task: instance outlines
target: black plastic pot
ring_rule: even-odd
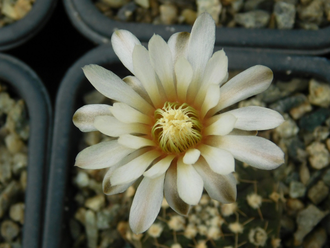
[[[24,18],[4,27],[0,28],[0,51],[4,51],[18,46],[22,44],[27,41],[39,32],[44,26],[50,17],[56,5],[57,0],[38,0],[34,2],[31,10],[27,14]]]
[[[50,146],[50,137],[52,126],[52,115],[51,106],[48,94],[43,84],[36,74],[26,65],[17,59],[7,55],[0,54],[0,80],[6,84],[12,92],[25,101],[29,118],[30,134],[28,144],[27,186],[25,194],[25,216],[23,230],[23,237],[22,244],[23,248],[40,248],[43,221],[44,197],[49,156]]]
[[[291,54],[302,54],[311,55],[324,54],[330,52],[330,26],[317,31],[303,30],[283,30],[261,29],[229,28],[217,28],[216,37],[216,45],[228,47],[237,47],[271,49],[276,52]],[[112,20],[105,16],[96,8],[91,0],[63,0],[67,12],[74,26],[88,39],[98,44],[103,44],[109,42],[112,34],[115,29],[124,29],[128,30],[137,36],[142,42],[147,42],[154,33],[158,34],[166,40],[175,32],[185,31],[190,32],[192,27],[185,25],[158,25],[138,23],[126,23]]]
[[[43,248],[67,248],[72,247],[72,241],[69,232],[69,220],[73,213],[73,201],[70,173],[74,164],[74,159],[78,152],[77,145],[82,136],[81,132],[77,128],[73,126],[72,119],[73,114],[83,103],[82,96],[93,88],[83,74],[81,69],[84,65],[93,64],[97,64],[105,67],[122,77],[128,75],[128,71],[123,67],[118,59],[109,45],[103,45],[92,50],[79,59],[67,72],[61,83],[56,102],[55,128],[54,126],[50,174],[50,178],[48,187],[46,211],[43,244]],[[254,53],[241,51],[243,50],[224,48],[229,59],[229,66],[231,70],[241,70],[257,64],[269,66],[275,72],[275,77],[280,76],[285,76],[314,77],[330,82],[330,63],[325,59],[314,57],[285,56],[280,54],[273,54],[264,52]]]

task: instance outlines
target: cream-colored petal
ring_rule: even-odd
[[[219,101],[220,97],[220,89],[218,85],[212,84],[208,86],[207,89],[203,104],[202,103],[201,114],[202,118],[205,116],[210,109],[216,106]]]
[[[139,80],[139,79],[134,76],[125,76],[127,77],[123,78],[123,81],[128,85],[135,91],[145,100],[151,105],[152,105],[152,103],[149,96],[147,92],[140,81]]]
[[[175,33],[169,38],[168,43],[168,45],[170,49],[172,56],[173,62],[175,65],[176,60],[182,57],[186,58],[186,52],[190,36],[190,33],[186,32],[177,32],[179,33]]]
[[[117,163],[109,168],[105,175],[103,179],[102,185],[103,191],[106,195],[112,195],[124,192],[127,188],[133,184],[136,180],[134,180],[128,183],[113,186],[110,181],[110,178],[112,174],[116,169],[125,164],[145,153],[145,149],[141,149],[136,151],[135,151],[126,156]]]
[[[197,161],[194,167],[199,174],[202,178],[204,183],[204,187],[207,192],[211,198],[225,204],[235,202],[237,194],[236,185],[236,180],[233,174],[223,175],[218,174],[213,171],[209,166],[207,162],[202,158]]]
[[[126,147],[134,149],[139,149],[143,147],[151,146],[155,146],[155,145],[154,141],[150,140],[150,139],[138,136],[136,136],[128,134],[123,134],[125,135],[121,135],[118,140],[118,143]]]
[[[128,70],[130,70],[134,75],[132,56],[135,45],[141,45],[140,41],[130,32],[126,30],[115,30],[111,38],[111,43],[115,53],[117,56]]]
[[[101,67],[97,65],[89,65],[82,68],[85,75],[92,85],[101,93],[105,96],[116,101],[123,102],[139,110],[144,113],[149,114],[154,112],[154,108],[130,87],[124,82],[116,75],[112,72]]]
[[[193,69],[198,73],[203,73],[206,65],[211,56],[213,52],[215,40],[215,24],[213,18],[207,13],[205,12],[199,16],[196,20],[192,28],[191,35],[188,45],[187,52],[187,56],[188,60],[192,65]]]
[[[261,137],[251,136],[241,136],[228,135],[220,138],[219,147],[230,152],[235,158],[252,166],[261,169],[269,170],[277,168],[280,165],[284,163],[284,153],[280,148],[270,141],[266,139]]]
[[[237,118],[233,115],[226,112],[226,113],[215,116],[211,118],[214,122],[205,128],[204,133],[206,135],[221,135],[221,136],[229,134],[233,129],[237,120]]]
[[[131,182],[119,185],[114,185],[116,186],[111,185],[110,178],[110,177],[114,170],[115,170],[122,164],[118,163],[115,165],[109,168],[103,179],[102,186],[102,187],[104,194],[109,195],[113,195],[117,194],[122,193],[128,189],[135,181],[136,180],[131,181]]]
[[[284,122],[284,119],[281,114],[273,110],[261,107],[255,106],[249,106],[226,112],[235,116],[237,120],[235,124],[235,128],[246,130],[266,130],[270,129],[275,128]]]
[[[113,141],[104,142],[88,147],[78,153],[76,157],[75,166],[85,169],[100,169],[110,167],[117,163],[130,153],[134,151],[134,150],[123,146],[118,144],[117,140],[111,140]]]
[[[167,170],[171,164],[172,161],[175,157],[175,155],[169,155],[164,158],[160,160],[156,163],[149,169],[146,172],[145,171],[143,175],[150,178],[154,178],[158,177],[163,174],[166,173]]]
[[[200,151],[198,149],[192,148],[190,149],[188,149],[185,154],[183,158],[183,163],[188,164],[193,164],[199,159],[200,155]]]
[[[159,86],[158,88],[157,82],[156,75],[150,61],[149,57],[149,53],[146,49],[146,48],[140,45],[136,45],[133,52],[133,63],[134,67],[135,75],[140,81],[147,92],[153,104],[156,108],[162,107],[163,100],[161,96]]]
[[[222,50],[214,53],[210,60],[207,63],[202,81],[200,90],[198,90],[197,95],[195,101],[195,105],[200,105],[202,104],[204,99],[207,92],[207,87],[211,84],[215,84],[219,86],[223,83],[226,78],[228,74],[228,59],[224,51]]]
[[[183,163],[182,159],[181,157],[178,161],[177,168],[177,181],[178,193],[181,199],[188,204],[193,205],[197,205],[201,197],[203,190],[203,181],[199,174],[196,171],[192,165],[187,164]]]
[[[85,132],[95,131],[97,130],[94,126],[94,121],[95,117],[103,115],[107,115],[112,116],[112,114],[110,110],[111,106],[103,104],[89,104],[91,105],[86,105],[78,109],[73,116],[73,121],[74,125],[80,129],[80,131]]]
[[[129,218],[129,223],[132,230],[135,234],[141,233],[145,231],[150,227],[157,217],[160,210],[163,199],[164,175],[161,175],[160,177],[153,179],[146,177],[143,179],[138,188],[134,197],[130,211]]]
[[[221,96],[219,101],[216,107],[210,111],[209,115],[212,115],[221,110],[233,104],[252,96],[260,93],[267,89],[271,83],[273,78],[273,74],[271,70],[267,67],[260,65],[256,65],[244,71],[237,75],[226,83],[225,85],[221,87]]]
[[[190,209],[190,205],[189,205],[182,200],[179,196],[177,188],[177,166],[170,166],[167,171],[165,179],[164,193],[166,200],[171,208],[176,212],[181,215],[185,215],[184,216],[188,214]]]
[[[193,75],[193,70],[189,62],[183,57],[181,57],[176,61],[175,66],[175,71],[177,86],[177,95],[179,100],[183,102],[185,102],[188,89],[192,79]]]
[[[94,126],[101,132],[106,135],[114,137],[118,137],[124,134],[131,134],[133,133],[146,134],[150,133],[150,127],[147,126],[143,124],[137,123],[123,123],[116,119],[115,117],[111,116],[99,116],[95,118],[94,122]]]
[[[112,109],[111,107],[111,112],[115,118],[116,118],[120,121],[126,123],[135,123],[152,124],[152,121],[150,117],[146,115],[126,104],[125,103],[117,102],[118,103],[114,103]]]
[[[214,172],[223,175],[227,175],[235,171],[235,163],[233,155],[229,152],[223,149],[221,149],[203,144],[198,147],[199,151],[200,150],[201,154]]]
[[[154,160],[161,155],[161,153],[157,151],[153,150],[146,152],[140,156],[134,159],[126,164],[115,170],[112,174],[110,178],[110,181],[112,185],[118,185],[127,183],[140,177],[143,173],[149,166],[152,162]]]
[[[176,97],[176,91],[174,83],[174,70],[173,61],[170,50],[166,42],[158,35],[153,35],[148,44],[150,60],[152,65],[162,84],[168,101],[175,101]]]

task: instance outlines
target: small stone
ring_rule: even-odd
[[[28,160],[28,158],[26,154],[24,153],[16,153],[13,157],[13,161],[12,170],[15,175],[19,175],[22,170],[26,169],[27,164]]]
[[[75,216],[75,219],[79,221],[82,225],[85,225],[85,223],[86,209],[84,208],[79,208],[76,212],[74,218]]]
[[[5,184],[10,181],[10,180],[12,176],[11,165],[12,157],[8,150],[4,147],[0,147],[0,183]]]
[[[311,132],[317,127],[322,125],[325,120],[330,117],[330,109],[322,108],[321,108],[317,110],[312,112],[312,113],[305,115],[300,119],[299,123],[299,127],[306,130]]]
[[[301,244],[304,238],[314,227],[320,221],[328,214],[328,211],[324,212],[320,210],[315,206],[313,205],[309,205],[308,207],[298,213],[296,221],[297,221],[297,226],[298,224],[297,230],[294,234],[294,245],[297,246]]]
[[[267,0],[246,0],[244,6],[244,10],[245,12],[249,11],[258,10],[264,10],[268,12],[271,12],[273,7],[273,3],[271,1]]]
[[[320,181],[318,181],[316,185],[309,189],[308,194],[308,198],[316,205],[323,201],[327,196],[329,192],[329,189],[321,179]]]
[[[84,171],[79,171],[75,178],[75,180],[74,180],[77,186],[81,188],[87,187],[89,183],[89,178],[87,174],[88,173],[82,172]]]
[[[322,0],[313,0],[311,3],[306,6],[300,5],[297,10],[299,17],[300,20],[316,24],[318,25],[321,24],[323,15],[323,5]]]
[[[248,100],[246,100],[239,102],[239,108],[251,106],[257,106],[264,107],[266,106],[265,103],[255,97],[253,98],[252,98]]]
[[[330,87],[328,84],[322,83],[319,82],[314,79],[312,79],[309,84],[309,93],[308,97],[309,101],[313,104],[321,107],[328,108],[330,105],[330,96],[329,98],[330,92]]]
[[[30,11],[32,7],[32,1],[28,0],[18,0],[15,5],[14,8],[14,10],[18,19],[20,19],[24,17]]]
[[[287,148],[287,151],[290,157],[296,161],[297,161],[301,162],[306,161],[307,156],[308,156],[306,152],[305,154],[305,146],[298,136],[294,136],[294,137],[287,139],[284,142]]]
[[[10,98],[9,94],[6,92],[0,92],[0,115],[4,113],[7,114],[9,113],[10,109],[14,106],[15,102],[14,100]]]
[[[296,9],[295,11],[295,5],[284,2],[279,1],[281,2],[276,2],[274,8],[274,14],[275,16],[278,29],[292,29],[294,25]]]
[[[322,141],[324,140],[329,136],[330,132],[329,127],[321,126],[317,126],[319,127],[316,127],[313,133],[314,139],[317,141]]]
[[[112,8],[119,8],[123,6],[124,5],[130,1],[128,0],[102,0],[102,2],[106,3],[108,5]]]
[[[309,161],[312,167],[315,169],[319,170],[329,165],[330,157],[329,151],[326,148],[324,144],[316,141],[317,142],[314,142],[310,145],[306,149],[309,155]]]
[[[105,204],[105,199],[104,195],[97,195],[93,197],[87,199],[85,203],[85,207],[89,208],[95,211],[99,211]]]
[[[281,226],[284,230],[282,230],[290,233],[292,233],[295,229],[295,224],[293,220],[291,220],[293,219],[285,215],[283,216],[282,216],[280,220]]]
[[[27,186],[27,171],[25,170],[21,172],[20,179],[20,184],[22,188],[22,191],[25,191]]]
[[[7,241],[11,241],[19,234],[20,230],[19,226],[14,222],[10,220],[6,220],[2,222],[1,227],[1,234],[3,238]]]
[[[286,114],[283,116],[285,120],[280,126],[275,129],[278,134],[283,138],[288,138],[296,136],[299,131],[299,129],[295,122]]]
[[[299,119],[305,114],[311,111],[312,110],[312,106],[311,105],[307,99],[308,98],[304,96],[304,97],[306,100],[298,105],[298,106],[291,108],[289,112],[293,119],[297,120],[298,119]]]
[[[81,226],[76,220],[72,219],[70,219],[69,225],[72,238],[74,239],[78,239],[79,235],[80,237],[81,231]]]
[[[11,181],[8,185],[2,192],[0,195],[0,218],[2,218],[12,202],[16,199],[18,195],[21,191],[21,188],[19,183],[15,181]]]
[[[264,28],[266,27],[268,23],[270,18],[270,14],[268,12],[260,10],[256,10],[248,12],[236,14],[234,17],[234,20],[240,25],[245,27],[246,28]]]
[[[0,248],[12,248],[10,244],[6,243],[0,243]],[[0,5],[0,7],[1,7],[1,6]]]
[[[303,247],[306,248],[323,248],[327,240],[327,234],[325,229],[321,227],[320,227],[315,230],[309,235],[306,238],[303,243]]]
[[[300,166],[299,170],[299,174],[301,182],[305,185],[307,185],[309,181],[310,177],[310,173],[307,165],[305,164],[307,163],[302,163]]]
[[[149,0],[134,0],[135,3],[140,6],[146,9],[150,7]]]
[[[287,92],[280,90],[280,88],[273,84],[271,84],[269,88],[265,91],[261,93],[257,96],[258,98],[259,99],[266,103],[272,103],[288,95],[288,92]]]
[[[181,15],[183,19],[184,22],[190,25],[193,25],[197,17],[197,13],[193,10],[189,9],[184,9],[181,13]]]
[[[328,150],[330,151],[330,138],[326,140],[326,145]]]
[[[297,93],[305,90],[308,89],[309,81],[310,80],[307,80],[299,78],[294,78],[289,81],[280,81],[280,80],[276,82],[276,85],[281,91],[286,92],[287,92],[287,94]],[[291,60],[291,58],[289,55],[286,59]]]
[[[160,18],[162,23],[166,25],[170,25],[175,24],[175,23],[177,20],[178,10],[176,6],[171,4],[164,4],[160,6]]]
[[[299,106],[307,101],[308,101],[305,95],[301,94],[295,94],[295,95],[282,99],[270,105],[270,109],[271,108],[279,112],[284,113],[290,111],[291,109]]]
[[[298,199],[294,199],[290,198],[286,200],[286,206],[291,210],[295,212],[302,210],[304,207],[304,206],[303,202]]]
[[[10,135],[6,136],[5,141],[6,146],[10,152],[14,154],[15,153],[22,151],[25,146],[23,142],[19,137],[19,136],[13,133],[14,134],[8,134]]]
[[[114,247],[116,246],[112,245],[115,241],[120,239],[120,235],[116,229],[109,229],[102,232],[101,231],[100,240],[101,240],[98,248],[105,248]],[[122,248],[130,248],[130,246],[126,245]]]
[[[10,207],[9,215],[11,219],[22,224],[24,224],[24,214],[25,204],[23,203],[16,203]]]
[[[301,29],[310,30],[319,30],[319,26],[318,25],[314,23],[302,22],[298,22],[298,24]]]
[[[89,248],[97,248],[98,235],[98,231],[97,229],[95,213],[91,210],[87,210],[85,214],[85,222],[86,234]]]
[[[222,8],[221,1],[215,0],[198,0],[196,1],[197,7],[197,15],[199,15],[205,12],[209,13],[211,15],[217,25],[219,22],[219,17]]]
[[[290,184],[290,189],[289,194],[291,198],[296,198],[303,197],[305,194],[306,190],[306,186],[300,182],[296,181],[292,181]]]
[[[135,11],[137,7],[135,3],[136,2],[129,2],[120,8],[117,14],[117,16],[118,20],[122,21],[126,21],[127,22],[132,20],[133,18],[134,11]]]

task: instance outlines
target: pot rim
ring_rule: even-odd
[[[23,232],[22,247],[27,248],[36,248],[40,247],[42,231],[44,204],[44,198],[47,171],[48,167],[50,147],[50,137],[52,126],[52,113],[50,100],[46,89],[39,78],[34,71],[21,61],[9,55],[0,54],[0,79],[7,85],[16,92],[18,96],[24,100],[28,112],[30,131],[28,143],[27,187],[25,193],[25,210]]]
[[[330,27],[326,27],[316,31],[299,29],[290,30],[268,29],[254,29],[217,27],[215,44],[218,46],[233,47],[243,47],[248,49],[257,48],[264,49],[267,51],[290,54],[309,55],[318,55],[325,54],[330,52]],[[174,32],[191,32],[191,26],[187,25],[157,25],[141,23],[128,23],[112,20],[101,13],[90,0],[63,0],[66,11],[73,25],[88,39],[97,44],[105,44],[110,42],[111,36],[114,30],[119,29],[125,29],[133,33],[142,42],[147,42],[155,33],[161,35],[166,41]]]

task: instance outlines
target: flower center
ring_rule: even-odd
[[[164,152],[171,153],[179,153],[183,152],[196,145],[200,141],[202,137],[201,133],[202,125],[198,117],[198,112],[192,107],[185,103],[183,104],[168,102],[166,102],[163,108],[155,110],[155,116],[156,122],[152,129],[152,134],[154,139],[158,140],[160,147]]]

